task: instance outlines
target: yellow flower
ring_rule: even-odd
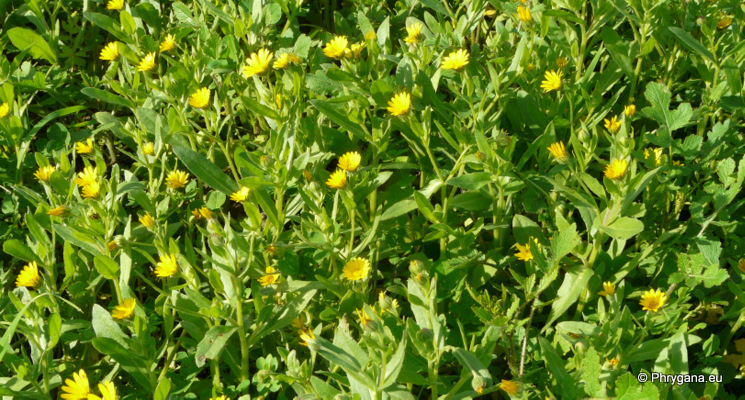
[[[348,44],[348,40],[343,36],[335,36],[332,40],[328,42],[322,52],[328,57],[333,58],[339,58],[344,56]]]
[[[679,166],[681,167],[686,165],[680,161],[676,160],[673,160],[672,163],[673,166]]]
[[[110,42],[104,47],[100,53],[100,59],[106,61],[113,61],[117,59],[119,55],[118,45],[117,42]]]
[[[553,70],[551,71],[546,71],[544,77],[544,81],[542,81],[541,88],[544,89],[544,92],[547,93],[553,90],[558,90],[562,87],[562,83],[561,78],[563,74],[560,70],[557,74],[557,72]]]
[[[345,187],[347,182],[346,177],[345,171],[341,169],[337,169],[329,178],[326,183],[329,187],[337,189],[341,189]]]
[[[387,110],[394,116],[399,116],[407,114],[409,112],[411,104],[411,98],[409,93],[404,91],[394,95],[392,99],[388,103]]]
[[[614,133],[618,131],[622,123],[618,120],[617,116],[613,116],[610,120],[608,119],[604,119],[605,124],[604,125],[605,128],[612,133]]]
[[[658,166],[662,164],[662,160],[663,150],[662,148],[653,148],[652,151],[654,153],[655,163]],[[644,159],[647,160],[650,156],[650,154],[649,149],[645,149],[644,152]]]
[[[175,275],[178,271],[178,265],[174,254],[167,255],[160,255],[160,262],[157,263],[155,270],[155,276],[162,278],[169,277]]]
[[[361,161],[361,157],[360,153],[355,151],[356,152],[349,152],[343,155],[339,159],[338,166],[342,169],[346,171],[353,172],[357,169]]]
[[[407,27],[406,26],[407,36],[404,40],[406,43],[413,44],[417,43],[420,39],[421,35],[421,29],[423,26],[421,22],[417,22]]]
[[[358,281],[364,279],[368,276],[370,269],[369,260],[357,257],[347,262],[343,269],[343,277],[348,280],[354,281]]]
[[[272,285],[273,284],[277,283],[277,282],[279,278],[279,274],[274,272],[276,271],[273,267],[269,266],[268,265],[265,269],[265,271],[266,275],[262,276],[263,277],[258,278],[258,282],[260,282],[262,286]]]
[[[100,193],[100,184],[97,182],[92,182],[82,187],[82,197],[87,198],[96,198]]]
[[[105,381],[98,384],[99,391],[101,392],[102,397],[96,396],[98,395],[89,394],[87,398],[89,400],[117,400],[117,394],[116,389],[113,383],[109,381]]]
[[[557,66],[558,68],[563,69],[568,64],[568,60],[564,57],[558,57],[556,61]]]
[[[273,55],[268,49],[260,49],[259,51],[251,54],[247,60],[247,65],[242,68],[242,73],[245,78],[248,78],[254,75],[259,74],[265,71],[268,67]]]
[[[91,138],[87,138],[86,142],[77,142],[75,146],[77,153],[82,154],[86,154],[91,153],[94,149],[94,147],[93,142]]]
[[[205,108],[208,106],[210,97],[210,90],[204,86],[203,88],[199,89],[193,94],[189,97],[189,105],[198,108]]]
[[[664,292],[663,292],[658,289],[646,291],[642,296],[642,298],[639,304],[642,306],[644,311],[658,312],[661,307],[665,305],[667,298]]]
[[[205,207],[201,207],[192,211],[192,213],[196,219],[204,218],[207,219],[211,219],[213,215],[211,210]]]
[[[289,60],[289,61],[293,63],[293,64],[297,64],[301,62],[301,58],[296,55],[290,53],[288,54]]]
[[[222,396],[219,396],[215,398],[210,398],[210,400],[230,400],[229,398],[224,395],[220,395]]]
[[[160,44],[159,48],[160,52],[165,52],[171,50],[175,48],[175,36],[172,34],[168,34]]]
[[[305,329],[300,331],[300,339],[302,340],[300,344],[306,346],[315,341],[315,336],[312,330],[308,329]]]
[[[744,274],[745,272],[745,257],[738,262],[738,267]]]
[[[148,54],[147,54],[140,62],[137,68],[138,71],[149,71],[155,68],[155,54],[156,53],[152,52]]]
[[[119,246],[116,240],[111,240],[107,245],[108,250],[112,251],[116,250]]]
[[[128,298],[130,299],[125,299],[118,305],[114,309],[111,314],[113,318],[118,319],[124,319],[128,318],[132,316],[134,312],[136,304],[136,300],[132,298]]]
[[[363,327],[367,327],[373,319],[368,315],[364,309],[360,310],[361,309],[356,309],[356,312],[360,321],[359,322]]]
[[[84,370],[80,368],[79,372],[73,373],[73,379],[66,379],[65,382],[66,386],[62,386],[61,390],[65,393],[59,397],[66,400],[87,400],[90,391],[88,378]]]
[[[598,293],[601,295],[604,296],[610,296],[614,294],[616,289],[616,285],[611,282],[603,282],[603,286],[604,290]]]
[[[295,317],[291,323],[291,326],[301,331],[306,329],[305,324],[302,318],[300,317]]]
[[[469,64],[469,55],[467,51],[462,49],[460,49],[451,52],[441,63],[441,68],[446,69],[459,70]]]
[[[533,259],[533,256],[530,249],[530,244],[528,243],[523,246],[519,244],[516,243],[516,246],[519,251],[514,255],[520,260],[525,261],[529,261]]]
[[[628,165],[626,159],[615,159],[607,166],[604,173],[607,178],[616,180],[617,179],[621,179],[625,174]]]
[[[376,34],[374,30],[369,30],[364,36],[365,40],[371,40],[376,38]]]
[[[35,172],[34,176],[41,182],[48,182],[56,168],[52,166],[48,165],[49,166],[41,167]]]
[[[230,195],[230,199],[235,202],[241,202],[245,201],[248,197],[250,192],[250,189],[246,187],[240,187],[242,188],[238,191]]]
[[[17,277],[16,284],[17,287],[28,287],[33,288],[37,287],[41,280],[36,261],[32,261],[24,267]]]
[[[58,206],[58,207],[52,209],[46,212],[48,213],[45,214],[52,216],[62,217],[66,215],[68,211],[67,207],[62,206]]]
[[[348,58],[359,58],[360,55],[365,46],[365,42],[360,42],[351,45],[350,48],[345,50],[345,57]]]
[[[549,152],[553,155],[556,160],[561,162],[567,160],[567,152],[565,147],[562,141],[551,144],[548,148]]]
[[[110,0],[107,4],[107,9],[110,10],[122,10],[124,7],[124,0]]]
[[[500,388],[508,394],[512,395],[516,395],[518,393],[519,389],[519,385],[515,382],[508,380],[501,380]]]
[[[165,181],[166,186],[172,189],[179,189],[184,187],[188,181],[188,175],[186,172],[178,170],[171,171],[168,175]]]
[[[717,24],[717,28],[719,29],[723,29],[731,25],[733,21],[733,20],[730,16],[724,15],[718,20]]]
[[[532,16],[529,8],[525,7],[521,5],[517,7],[518,16],[519,20],[525,23],[529,23],[532,22]]]
[[[98,181],[98,177],[96,173],[96,169],[92,166],[86,166],[82,172],[78,173],[78,177],[74,181],[77,185],[82,186],[86,186],[90,184]]]
[[[140,223],[146,227],[146,228],[151,229],[155,226],[155,221],[152,216],[148,213],[145,214],[145,215],[139,218]]]
[[[286,67],[290,62],[289,55],[289,53],[284,53],[280,55],[279,55],[273,64],[273,68],[278,69],[282,69]]]
[[[8,103],[2,103],[4,104],[0,105],[0,118],[2,118],[8,115],[10,110],[9,105]]]
[[[619,362],[620,361],[616,358],[614,358],[608,359],[606,356],[606,362],[610,364],[611,367],[615,367]]]
[[[624,107],[624,113],[627,118],[631,118],[635,114],[636,108],[634,104],[631,104]]]
[[[142,152],[146,155],[153,155],[154,153],[154,146],[152,142],[148,142],[142,145]]]

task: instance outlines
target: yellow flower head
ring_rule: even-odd
[[[67,207],[63,206],[58,206],[46,212],[46,214],[52,216],[63,217],[67,214],[68,210]]]
[[[295,317],[291,323],[291,326],[299,330],[304,330],[306,329],[305,324],[302,318],[300,317]]]
[[[717,23],[717,28],[720,29],[724,29],[731,25],[733,21],[732,17],[725,15],[721,17],[720,18]]]
[[[634,104],[631,104],[624,107],[624,113],[627,118],[631,118],[635,114],[636,108]]]
[[[97,384],[102,397],[96,396],[98,395],[89,394],[87,398],[89,400],[117,400],[117,392],[113,382],[107,381]]]
[[[106,61],[114,61],[119,57],[119,53],[118,46],[117,42],[110,42],[101,50],[99,59]]]
[[[469,64],[469,55],[467,51],[463,49],[459,49],[451,52],[441,63],[441,68],[446,69],[459,70]]]
[[[639,304],[642,306],[644,311],[658,312],[661,307],[665,305],[667,298],[664,292],[663,292],[658,289],[646,291],[642,296],[642,298]]]
[[[542,81],[541,88],[544,89],[544,92],[547,93],[554,90],[559,90],[562,86],[562,82],[561,78],[564,74],[560,71],[558,72],[553,70],[551,71],[546,71],[544,77],[544,81]]]
[[[160,52],[164,52],[169,51],[175,48],[175,36],[172,34],[168,34],[160,44],[159,48]]]
[[[364,309],[360,310],[361,309],[357,309],[355,310],[359,319],[359,323],[364,327],[368,327],[372,321],[372,318],[368,315]]]
[[[52,166],[48,165],[49,166],[41,167],[35,172],[34,176],[41,182],[48,182],[56,168]]]
[[[203,88],[199,89],[193,94],[189,97],[189,105],[194,107],[203,109],[207,107],[209,103],[210,95],[210,90],[204,86]]]
[[[36,261],[32,261],[24,267],[17,277],[16,284],[17,287],[25,287],[36,288],[41,280]]]
[[[166,255],[160,255],[160,262],[156,263],[155,274],[156,276],[162,278],[169,277],[175,275],[178,271],[178,265],[174,254],[170,254]]]
[[[407,36],[404,40],[406,43],[413,44],[417,43],[420,39],[421,35],[421,29],[424,25],[418,21],[410,26],[406,26]]]
[[[278,69],[282,69],[289,65],[290,61],[289,57],[289,53],[284,53],[280,55],[279,55],[273,64],[273,68]]]
[[[84,142],[76,142],[75,147],[76,150],[78,154],[87,154],[91,153],[94,149],[94,147],[93,142],[91,138],[89,138]]]
[[[355,281],[363,280],[368,276],[370,269],[369,260],[357,257],[347,262],[343,268],[343,277],[348,280]]]
[[[516,395],[519,391],[519,387],[518,383],[508,380],[501,380],[500,388],[508,394],[512,395]]]
[[[529,23],[532,22],[532,16],[529,8],[525,7],[521,5],[517,7],[518,16],[519,20],[525,23]]]
[[[107,4],[107,9],[110,10],[122,10],[124,7],[124,0],[110,0]]]
[[[219,396],[215,398],[210,398],[210,400],[230,400],[229,398],[224,395],[220,395],[222,396]]]
[[[549,151],[557,161],[562,162],[566,160],[568,156],[567,157],[567,152],[565,146],[562,141],[551,144],[548,148]]]
[[[266,275],[262,276],[263,277],[258,278],[258,282],[263,286],[271,285],[276,283],[279,279],[279,273],[276,273],[274,268],[270,266],[266,266],[265,271]]]
[[[608,119],[604,119],[605,124],[604,125],[606,129],[612,133],[614,133],[618,131],[622,123],[618,120],[617,116],[613,116],[610,120]]]
[[[306,330],[301,330],[300,333],[301,345],[307,346],[312,343],[315,342],[315,338],[316,338],[312,330],[308,329],[304,329]]]
[[[145,215],[139,218],[140,223],[146,227],[146,228],[151,229],[155,226],[155,221],[152,216],[148,213],[145,214]]]
[[[154,146],[152,142],[146,142],[146,143],[142,145],[142,152],[146,155],[153,155],[154,153]]]
[[[241,202],[245,201],[248,197],[250,192],[250,189],[246,187],[241,187],[240,191],[235,192],[230,195],[230,199],[235,202]]]
[[[568,64],[568,60],[564,57],[558,57],[556,61],[557,66],[558,68],[563,69]]]
[[[290,53],[288,55],[289,61],[293,63],[294,64],[298,64],[301,62],[301,58],[294,54]]]
[[[328,42],[322,52],[328,57],[333,58],[341,58],[345,53],[348,44],[348,40],[343,36],[335,36],[332,40]]]
[[[411,98],[409,92],[404,91],[395,95],[388,103],[387,110],[394,116],[399,116],[407,114],[409,112],[411,105]]]
[[[212,211],[209,209],[205,207],[201,207],[192,211],[192,213],[196,219],[204,218],[207,219],[211,219],[213,215]]]
[[[108,250],[112,251],[116,250],[119,246],[116,240],[111,240],[107,245]]]
[[[339,158],[338,167],[346,171],[353,172],[357,169],[361,161],[361,157],[360,153],[355,151],[356,152],[349,152],[343,155]]]
[[[148,54],[140,61],[140,62],[137,68],[138,71],[149,71],[155,68],[156,63],[155,62],[155,54],[156,53],[152,52]]]
[[[179,189],[184,187],[188,181],[188,174],[185,172],[177,169],[170,172],[167,177],[165,181],[166,186],[172,189]]]
[[[82,186],[86,186],[90,184],[98,182],[98,177],[96,173],[96,169],[92,166],[86,166],[82,172],[78,173],[78,177],[74,181],[77,185]]]
[[[66,379],[65,382],[66,386],[62,386],[61,390],[63,393],[60,397],[65,400],[87,400],[90,391],[88,378],[84,370],[80,368],[79,372],[73,373],[73,379]]]
[[[337,189],[341,189],[345,187],[347,182],[346,177],[345,171],[341,169],[337,169],[329,178],[326,183],[329,187]]]
[[[243,76],[246,78],[259,74],[263,72],[268,68],[273,55],[269,50],[263,48],[258,51],[251,54],[247,59],[247,65],[243,67],[242,72]]]
[[[131,317],[134,313],[135,308],[136,304],[136,300],[132,298],[124,299],[121,304],[117,305],[111,314],[113,318],[118,319],[125,319]]]
[[[662,160],[663,150],[662,148],[653,148],[652,151],[654,153],[655,163],[658,166],[662,164]],[[646,160],[650,157],[650,153],[648,148],[647,147],[644,151],[644,159]]]
[[[348,58],[359,58],[360,55],[365,46],[365,42],[360,42],[351,45],[350,48],[345,50],[345,57]]]
[[[628,165],[626,159],[615,159],[607,166],[604,173],[607,178],[616,180],[622,178],[625,174]]]
[[[100,193],[100,184],[97,182],[92,182],[82,187],[82,197],[87,198],[97,198]]]
[[[2,103],[4,104],[0,105],[0,118],[3,118],[8,115],[10,111],[9,104],[7,103]]]
[[[514,255],[520,260],[525,261],[529,261],[533,259],[533,256],[530,249],[530,245],[531,244],[527,243],[523,246],[516,242],[516,246],[519,252]]]
[[[616,285],[611,282],[603,282],[603,291],[599,292],[600,295],[605,296],[610,296],[614,294],[615,294],[616,289]]]
[[[606,361],[611,367],[615,367],[619,363],[619,359],[615,358],[608,359],[606,356]]]

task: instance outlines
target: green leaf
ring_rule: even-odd
[[[255,329],[248,339],[249,346],[259,341],[264,336],[270,333],[283,328],[288,325],[305,309],[318,290],[312,289],[296,297],[289,303],[277,312],[273,313],[269,320]]]
[[[110,104],[117,105],[129,108],[135,108],[134,104],[129,100],[125,98],[106,91],[95,88],[89,87],[81,90],[82,93],[88,96],[93,98]]]
[[[98,246],[93,238],[86,234],[74,230],[65,226],[56,223],[52,225],[55,232],[66,241],[94,255],[102,254],[102,249]]]
[[[97,271],[104,277],[108,279],[117,280],[118,278],[119,265],[110,257],[106,255],[99,255],[94,257],[94,265]]]
[[[171,386],[171,381],[167,377],[163,377],[159,382],[153,395],[153,400],[166,400],[170,392]]]
[[[409,198],[398,201],[386,209],[379,220],[384,221],[398,217],[416,209],[417,205],[416,201]]]
[[[119,12],[120,22],[122,27],[128,35],[133,35],[136,29],[136,25],[134,20],[131,14],[126,10],[122,10]]]
[[[382,385],[379,387],[384,388],[394,383],[397,379],[400,373],[403,366],[403,362],[406,351],[406,335],[403,335],[396,351],[387,363],[386,369],[386,373]]]
[[[551,242],[552,254],[553,259],[552,264],[558,263],[561,259],[572,251],[577,245],[581,243],[581,239],[577,233],[576,224],[571,224],[568,229],[563,229],[556,233],[554,235]]]
[[[149,366],[145,361],[131,351],[120,344],[115,340],[104,337],[97,337],[92,340],[93,347],[99,352],[109,356],[115,361],[137,381],[142,386],[148,391],[152,391],[154,387],[154,376],[151,378]]]
[[[634,70],[631,63],[630,50],[628,45],[613,28],[605,26],[600,35],[603,40],[603,44],[609,52],[612,58],[621,68],[626,76],[630,78],[634,76]]]
[[[474,377],[480,377],[484,382],[487,387],[492,385],[492,377],[488,370],[478,358],[469,352],[462,348],[457,348],[453,350],[453,354],[464,367],[469,370]]]
[[[327,117],[344,129],[352,133],[357,139],[361,139],[365,138],[365,131],[357,124],[352,122],[347,115],[343,114],[327,102],[319,100],[312,100],[309,102]]]
[[[199,179],[213,188],[222,192],[227,195],[230,195],[239,189],[237,183],[225,174],[222,170],[200,154],[184,147],[173,145],[172,147],[173,151],[190,171]]]
[[[592,398],[601,398],[605,396],[605,393],[601,385],[600,380],[601,365],[600,358],[594,347],[590,347],[586,353],[582,362],[581,376],[585,384],[584,389],[588,396]]]
[[[684,30],[674,26],[667,27],[680,41],[684,46],[693,51],[697,53],[701,56],[707,59],[713,63],[716,63],[713,53],[710,51],[691,35],[691,34]]]
[[[475,211],[484,210],[490,207],[492,203],[492,200],[478,191],[470,191],[456,196],[448,203],[448,207],[460,208],[469,211]]]
[[[450,185],[469,190],[475,190],[480,188],[493,181],[491,173],[481,172],[477,172],[463,175],[449,179],[446,183]]]
[[[279,120],[280,116],[272,109],[254,100],[247,96],[240,96],[243,103],[248,109],[259,115],[270,118],[275,120]]]
[[[51,296],[51,293],[45,293],[34,297],[27,303],[24,306],[16,315],[13,320],[10,324],[6,329],[0,342],[0,361],[1,363],[6,353],[11,347],[10,342],[13,337],[21,319],[25,317],[25,312],[39,299],[46,296]]]
[[[119,40],[128,43],[132,43],[130,36],[125,33],[119,26],[119,22],[108,16],[103,14],[91,12],[83,13],[84,17],[95,25],[102,29],[106,30]]]
[[[233,334],[237,331],[237,327],[223,326],[214,326],[208,330],[197,346],[195,355],[197,367],[201,367],[205,364],[207,359],[213,359],[219,356],[225,348],[227,342]]]
[[[36,135],[46,124],[55,119],[63,116],[71,114],[76,113],[85,109],[85,106],[73,106],[60,109],[55,111],[48,114],[33,127],[26,137],[27,139]]]
[[[27,246],[17,239],[11,239],[3,242],[3,251],[13,257],[21,259],[28,262],[33,262],[42,263],[41,259]]]
[[[437,223],[439,221],[434,214],[434,209],[429,200],[422,194],[418,191],[415,191],[414,194],[416,204],[419,210],[426,218],[432,222]]]
[[[600,226],[599,229],[615,239],[620,240],[627,240],[635,236],[644,230],[644,224],[639,219],[627,217],[620,217],[608,226]]]
[[[560,398],[577,398],[576,393],[575,379],[570,376],[565,367],[566,363],[559,355],[555,348],[543,337],[539,337],[540,348],[544,357],[543,360],[547,368],[551,373],[556,381],[558,386],[558,394],[561,394]]]
[[[52,64],[57,63],[57,56],[48,43],[44,38],[35,32],[29,29],[18,27],[8,29],[7,35],[13,45],[22,51],[28,51],[33,57],[38,59],[40,58],[45,60]]]
[[[558,318],[564,314],[569,308],[573,304],[578,300],[581,293],[587,287],[587,283],[594,274],[593,269],[576,266],[569,270],[566,274],[563,282],[557,293],[556,299],[552,304],[552,308],[547,322],[544,327],[544,332]]]
[[[111,316],[110,313],[97,304],[94,304],[92,311],[92,323],[93,329],[96,334],[96,337],[101,337],[111,339],[115,341],[125,348],[129,349],[128,338]]]

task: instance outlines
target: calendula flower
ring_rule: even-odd
[[[557,161],[562,162],[567,159],[567,152],[565,147],[562,141],[551,144],[548,148],[549,151]]]
[[[658,289],[646,291],[642,296],[642,298],[639,304],[643,307],[642,310],[647,311],[658,312],[661,307],[665,305],[667,298],[664,292],[663,292]]]
[[[301,331],[306,329],[305,324],[302,318],[301,317],[297,317],[293,319],[291,323],[291,326]]]
[[[546,71],[544,77],[544,81],[542,81],[541,88],[544,89],[544,92],[547,93],[554,90],[558,90],[562,87],[562,83],[561,78],[564,74],[560,71],[558,72],[553,70],[551,71]]]
[[[348,44],[348,40],[343,36],[335,36],[332,40],[328,42],[322,52],[328,57],[333,58],[341,58],[345,53]]]
[[[135,308],[136,304],[136,300],[132,298],[128,298],[130,299],[125,299],[118,305],[114,309],[111,314],[113,318],[118,319],[125,319],[131,317],[134,313]]]
[[[207,107],[209,103],[210,95],[210,90],[204,86],[203,88],[199,89],[193,94],[189,97],[189,105],[193,106],[193,107],[202,109]]]
[[[355,151],[356,152],[349,152],[343,155],[339,158],[338,167],[346,171],[353,172],[357,169],[361,161],[361,157],[360,153]]]
[[[258,282],[263,286],[271,285],[276,283],[279,279],[279,275],[273,267],[267,266],[265,270],[266,275],[262,276],[263,277],[258,278]]]
[[[211,219],[213,215],[212,211],[205,207],[201,207],[192,211],[192,213],[196,219],[204,218],[207,219]]]
[[[87,198],[97,198],[100,193],[100,184],[97,182],[92,182],[82,187],[82,197]]]
[[[368,276],[370,269],[369,260],[357,257],[347,262],[343,268],[343,277],[348,280],[355,281],[363,280]]]
[[[219,396],[215,398],[210,398],[210,400],[230,400],[229,398],[224,395],[220,395],[222,396]]]
[[[80,154],[88,154],[92,152],[93,152],[94,148],[93,142],[91,138],[89,138],[84,142],[76,142],[75,147],[77,153]]]
[[[607,178],[616,180],[617,179],[621,179],[624,175],[626,171],[628,165],[626,159],[615,159],[607,166],[604,173]]]
[[[360,55],[365,46],[365,42],[361,42],[353,44],[349,48],[345,50],[345,57],[348,58],[359,58]]]
[[[73,373],[73,379],[66,379],[65,382],[66,386],[62,386],[61,390],[63,393],[60,397],[65,400],[87,400],[90,391],[88,378],[84,370],[80,368],[79,372]]]
[[[730,16],[726,15],[725,15],[721,17],[720,18],[717,23],[717,28],[720,29],[724,29],[731,25],[733,21],[733,20]]]
[[[525,23],[529,23],[532,22],[532,16],[529,8],[525,7],[521,5],[517,7],[518,16],[519,20]]]
[[[179,189],[184,187],[188,181],[188,175],[186,172],[178,170],[171,171],[168,175],[165,181],[166,186],[172,189]]]
[[[516,395],[519,391],[519,385],[515,382],[508,380],[501,380],[500,389],[511,395]]]
[[[307,329],[300,331],[300,337],[301,341],[300,344],[307,347],[309,344],[315,341],[315,336],[312,330],[308,329]]]
[[[152,216],[148,213],[145,214],[145,215],[139,218],[140,223],[146,227],[146,228],[151,229],[155,226],[155,221]]]
[[[99,58],[104,61],[115,61],[119,57],[119,53],[118,46],[117,42],[110,42],[101,50]]]
[[[631,118],[635,114],[636,108],[634,104],[631,104],[624,107],[624,113],[627,118]]]
[[[16,281],[16,287],[25,287],[36,288],[40,282],[41,278],[38,269],[37,263],[34,260],[24,267],[18,275]]]
[[[604,296],[610,296],[614,294],[616,289],[616,285],[611,282],[603,282],[603,286],[604,290],[598,293],[601,295]]]
[[[516,246],[519,251],[514,255],[520,260],[525,261],[529,261],[533,259],[533,256],[530,249],[530,244],[528,243],[523,246],[519,244],[516,244]]]
[[[407,37],[403,39],[406,43],[413,44],[417,43],[420,39],[421,35],[421,28],[423,27],[423,23],[417,22],[405,28],[407,32]]]
[[[56,168],[52,166],[48,165],[49,166],[40,167],[34,174],[38,181],[43,182],[48,182]]]
[[[116,250],[119,246],[117,242],[114,240],[107,242],[107,246],[108,250],[112,251]]]
[[[2,103],[4,104],[0,105],[0,118],[3,118],[8,115],[10,110],[9,105],[8,103]]]
[[[98,387],[102,397],[96,396],[98,395],[89,394],[87,398],[89,400],[117,400],[117,394],[116,389],[113,383],[109,381],[105,381],[98,384]]]
[[[608,359],[606,356],[606,361],[611,367],[615,367],[619,362],[620,361],[616,358],[614,358]]]
[[[345,187],[347,182],[346,177],[345,171],[341,169],[337,169],[329,178],[326,183],[329,187],[337,189],[341,189]]]
[[[460,49],[451,52],[441,63],[441,68],[446,69],[459,70],[469,64],[469,55],[467,51],[462,49]]]
[[[673,166],[677,166],[681,167],[686,165],[682,162],[677,160],[673,160],[672,163]]]
[[[68,210],[67,207],[63,206],[58,206],[46,212],[46,214],[52,216],[63,217],[67,214]]]
[[[169,51],[175,48],[175,36],[172,34],[168,34],[160,44],[159,48],[160,52],[164,52]]]
[[[368,315],[364,309],[360,310],[361,309],[356,309],[356,312],[358,316],[360,325],[364,327],[368,327],[372,320],[372,318]]]
[[[138,71],[149,71],[155,68],[156,63],[155,62],[155,52],[150,52],[152,53],[147,54],[140,62],[137,68]]]
[[[107,9],[110,10],[122,10],[124,7],[124,0],[110,0],[107,4]]]
[[[608,119],[604,119],[605,124],[604,125],[606,129],[612,133],[614,133],[618,131],[622,123],[618,120],[617,116],[613,116],[610,120]]]
[[[662,163],[663,148],[653,148],[651,153],[654,153],[655,165],[660,166]],[[650,153],[648,148],[645,148],[644,153],[644,159],[646,160],[650,157]]]
[[[96,169],[92,166],[86,166],[82,172],[78,173],[78,177],[74,181],[77,185],[82,186],[86,186],[90,184],[98,181],[98,177],[96,173]]]
[[[568,64],[568,60],[564,57],[558,57],[556,61],[557,66],[558,68],[563,69]]]
[[[169,254],[167,255],[160,255],[160,262],[156,263],[155,274],[157,277],[164,278],[169,277],[175,275],[178,271],[178,265],[174,254]]]
[[[240,191],[235,192],[230,195],[230,199],[235,202],[241,202],[245,201],[248,197],[250,192],[250,189],[246,187],[241,187]]]
[[[243,76],[246,78],[259,74],[263,72],[268,68],[273,55],[269,50],[263,48],[258,51],[253,53],[248,57],[246,61],[247,65],[243,67],[242,72]]]
[[[154,146],[152,142],[148,142],[144,144],[143,144],[141,149],[142,149],[143,154],[148,155],[154,155]]]
[[[393,96],[393,97],[388,103],[387,110],[394,116],[399,116],[407,114],[409,112],[411,105],[411,98],[408,92],[403,91]]]
[[[289,53],[284,53],[280,55],[279,55],[273,64],[273,68],[278,69],[282,69],[289,65],[290,61]]]

